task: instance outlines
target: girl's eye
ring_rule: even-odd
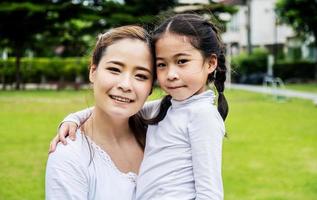
[[[120,73],[120,69],[115,67],[109,67],[106,69],[113,73]]]
[[[163,63],[157,63],[157,67],[160,68],[167,66]]]
[[[185,59],[181,59],[177,61],[177,64],[181,65],[186,63],[190,60]]]
[[[143,74],[137,74],[136,77],[138,80],[144,81],[149,79],[148,76],[147,76]]]

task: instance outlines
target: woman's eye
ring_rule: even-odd
[[[109,70],[111,72],[115,73],[119,73],[120,71],[120,69],[115,67],[108,67],[107,70]]]
[[[148,80],[148,76],[147,76],[143,74],[137,74],[136,76],[138,80]]]
[[[155,65],[159,68],[167,66],[163,63],[157,63],[157,65]]]
[[[186,63],[190,60],[185,59],[181,59],[177,61],[178,62],[176,63],[181,65]]]

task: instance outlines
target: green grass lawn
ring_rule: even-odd
[[[299,91],[310,92],[317,93],[317,83],[306,83],[304,84],[286,84],[285,87],[287,89],[297,90]]]
[[[282,102],[276,102],[270,97],[259,94],[233,90],[225,92],[230,103],[230,113],[226,123],[229,137],[224,141],[223,160],[223,174],[226,200],[310,200],[317,199],[317,108],[311,102],[297,99],[292,99]],[[55,134],[58,123],[66,114],[92,105],[91,93],[87,91],[76,92],[72,91],[28,91],[24,92],[0,92],[0,199],[6,200],[21,199],[33,200],[44,199],[44,181],[45,167],[49,142]],[[155,90],[151,98],[157,98],[162,94],[159,90]]]

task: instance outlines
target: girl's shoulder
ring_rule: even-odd
[[[162,99],[157,99],[159,100],[148,101],[146,102],[140,111],[140,113],[144,118],[149,119],[154,117],[159,111],[160,106]]]
[[[223,126],[224,122],[217,108],[217,106],[212,103],[201,103],[203,104],[198,104],[190,108],[190,121],[201,121],[201,123],[210,123],[210,122],[222,124]]]

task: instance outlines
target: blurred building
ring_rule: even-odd
[[[223,15],[226,19],[222,19],[228,22],[226,26],[226,32],[221,36],[228,47],[229,54],[236,55],[243,51],[248,51],[250,45],[250,50],[259,47],[267,48],[276,59],[282,58],[284,56],[289,59],[303,59],[314,60],[314,51],[317,51],[312,47],[313,39],[312,37],[305,41],[304,42],[298,38],[290,26],[279,23],[278,19],[275,12],[275,5],[277,0],[214,0],[212,1],[237,6],[239,10],[237,13],[231,16]],[[201,5],[209,3],[209,0],[178,0],[179,5],[175,9],[176,12],[181,12],[195,10],[202,8]],[[250,14],[248,17],[248,7],[250,10]]]
[[[275,58],[280,58],[284,55],[291,59],[307,59],[311,60],[314,59],[314,49],[311,44],[314,38],[310,38],[304,42],[297,38],[296,35],[290,26],[279,23],[278,19],[274,11],[276,2],[278,0],[219,0],[219,2],[232,5],[236,5],[240,10],[232,16],[226,27],[226,31],[222,36],[225,43],[228,45],[231,55],[239,54],[242,51],[248,50],[248,45],[250,44],[252,49],[258,47],[264,47],[268,49]],[[250,10],[250,16],[248,16],[248,7]],[[248,34],[248,25],[249,27],[249,37]]]

